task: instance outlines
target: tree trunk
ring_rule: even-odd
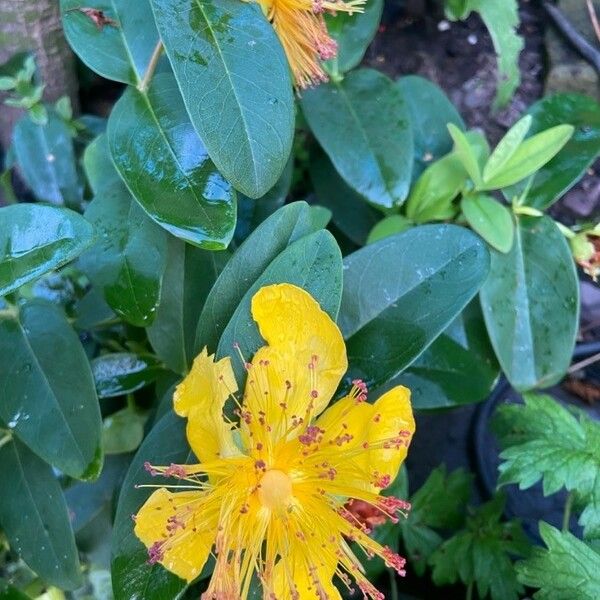
[[[74,57],[63,35],[58,0],[0,0],[0,65],[16,53],[26,51],[35,52],[38,71],[42,81],[46,84],[44,95],[45,100],[51,102],[66,94],[71,98],[75,112],[78,110],[77,85]],[[14,122],[19,118],[21,111],[0,104],[0,143],[4,149],[8,148]]]

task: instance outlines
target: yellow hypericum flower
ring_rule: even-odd
[[[320,61],[334,58],[337,52],[337,44],[328,33],[323,15],[324,12],[334,13],[339,12],[362,12],[362,6],[367,0],[255,0],[260,4],[264,13],[272,24],[281,42],[288,59],[294,78],[296,87],[303,88],[326,80],[327,78]]]
[[[246,599],[254,573],[262,585],[265,600],[339,599],[340,595],[332,581],[334,577],[351,588],[353,578],[365,597],[379,599],[383,597],[366,578],[349,542],[356,542],[369,556],[378,555],[403,575],[404,559],[369,537],[367,524],[348,502],[365,503],[379,515],[394,519],[409,507],[405,501],[378,495],[397,475],[415,428],[408,390],[398,385],[373,404],[366,402],[366,385],[356,380],[349,394],[323,412],[347,368],[345,347],[339,328],[307,292],[288,283],[261,288],[252,299],[252,314],[267,345],[257,351],[251,364],[245,363],[248,375],[242,402],[237,399],[237,388],[229,357],[215,362],[205,349],[195,360],[191,371],[174,393],[174,411],[187,418],[187,438],[201,464],[162,467],[146,465],[151,474],[180,479],[174,486],[161,486],[149,498],[135,518],[135,533],[149,550],[150,563],[157,562],[188,582],[197,577],[211,553],[217,561],[205,598],[223,600]],[[236,403],[240,426],[224,419],[223,411],[227,398]]]

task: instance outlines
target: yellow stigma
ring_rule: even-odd
[[[285,509],[290,505],[292,497],[292,482],[290,477],[285,473],[279,470],[269,470],[263,476],[260,481],[260,486],[258,492],[260,502],[266,507],[273,510],[278,510]]]

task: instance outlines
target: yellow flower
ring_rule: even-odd
[[[367,525],[347,505],[353,500],[365,503],[379,515],[394,519],[410,507],[400,499],[380,496],[380,491],[394,479],[404,459],[415,427],[408,390],[398,385],[373,404],[366,402],[366,385],[356,380],[349,394],[323,412],[347,368],[345,347],[339,328],[307,292],[288,283],[261,288],[252,299],[252,314],[267,345],[257,351],[251,364],[245,363],[248,375],[242,402],[237,399],[237,388],[229,357],[215,362],[205,349],[195,360],[191,371],[174,393],[174,411],[187,418],[187,437],[200,465],[146,466],[155,475],[179,478],[178,484],[161,486],[150,497],[135,517],[135,533],[149,550],[149,561],[157,562],[188,582],[197,578],[211,552],[217,558],[214,572],[204,599],[229,600],[246,599],[254,573],[263,586],[265,600],[337,599],[341,596],[331,581],[335,576],[350,588],[354,581],[366,597],[379,600],[382,596],[366,578],[348,542],[355,541],[369,556],[378,555],[403,575],[404,559],[369,537]],[[235,403],[240,420],[239,427],[223,417],[223,409],[227,399]]]
[[[344,12],[362,12],[362,6],[367,0],[254,0],[259,3],[264,13],[272,24],[280,40],[288,59],[294,78],[296,87],[303,88],[328,80],[320,61],[334,58],[337,52],[337,44],[328,34],[323,14],[327,12],[331,13]]]

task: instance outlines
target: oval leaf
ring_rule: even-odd
[[[172,234],[193,244],[209,249],[222,249],[228,245],[234,233],[236,218],[235,192],[218,172],[209,157],[203,144],[190,123],[174,79],[170,74],[156,75],[147,93],[143,93],[134,88],[129,88],[113,109],[109,120],[108,133],[110,150],[117,169],[135,198],[150,217]]]
[[[514,245],[508,254],[493,252],[490,274],[481,291],[481,302],[489,334],[497,356],[504,372],[513,386],[520,391],[553,385],[564,375],[570,363],[578,325],[579,299],[579,287],[572,257],[567,242],[552,219],[545,217],[521,217],[516,228]]]
[[[294,107],[289,69],[283,50],[272,26],[265,18],[257,4],[232,0],[151,0],[159,31],[192,122],[205,144],[210,156],[221,172],[240,192],[257,199],[274,186],[284,169],[290,153],[294,129]]]
[[[108,139],[106,133],[103,133],[98,136],[86,147],[83,158],[83,165],[87,179],[94,194],[97,194],[103,188],[121,181],[112,161],[108,144]]]
[[[161,364],[156,357],[149,355],[138,355],[130,353],[115,353],[100,356],[94,359],[91,364],[97,392],[99,398],[109,398],[132,393],[146,386],[155,381],[161,371]]]
[[[14,439],[0,447],[0,479],[6,483],[0,496],[0,524],[14,551],[46,582],[71,591],[83,584],[74,537],[65,500],[61,488],[50,467],[18,440]],[[2,596],[2,587],[0,583],[0,596]]]
[[[186,244],[175,238],[170,238],[168,249],[168,268],[165,274],[160,301],[153,324],[147,330],[149,339],[155,352],[172,371],[184,375],[196,355],[195,348],[195,334],[199,316],[209,292],[229,257],[227,252],[216,253],[202,250]]]
[[[222,333],[246,293],[275,258],[293,242],[316,230],[312,221],[310,207],[304,202],[296,202],[283,207],[262,223],[239,248],[227,264],[211,289],[199,319],[196,334],[195,355],[206,345],[211,352],[215,352]]]
[[[32,204],[19,204],[0,208],[0,296],[7,295],[26,283],[71,261],[84,251],[94,241],[94,232],[92,226],[76,213],[68,209]]]
[[[361,69],[351,73],[340,82],[330,82],[302,92],[302,110],[314,134],[344,180],[354,189],[375,205],[388,208],[402,203],[408,194],[413,160],[413,144],[408,111],[401,92],[391,80],[379,72],[368,69]]]
[[[462,211],[470,226],[489,244],[498,251],[505,253],[509,252],[512,247],[515,228],[511,212],[503,205],[492,197],[481,194],[474,194],[463,197],[461,204]]]
[[[486,247],[478,237],[466,229],[451,225],[426,225],[383,239],[344,258],[344,288],[339,324],[346,340],[350,369],[350,378],[360,377],[373,386],[382,385],[410,365],[457,316],[478,291],[488,273],[489,257]]]
[[[100,429],[101,424],[99,407],[90,366],[77,336],[59,308],[43,301],[35,300],[22,305],[16,315],[0,318],[0,327],[0,387],[3,391],[3,398],[0,404],[0,417],[14,433],[38,455],[70,476],[81,479],[95,478],[101,469]]]
[[[153,321],[158,304],[163,276],[166,267],[167,247],[167,234],[149,218],[134,200],[121,181],[103,188],[86,209],[85,216],[95,227],[98,233],[98,242],[80,258],[79,265],[95,285],[99,288],[110,307],[125,320],[134,325],[147,326]]]
[[[85,64],[97,73],[108,79],[136,85],[142,80],[159,37],[148,0],[87,0],[83,3],[79,0],[60,0],[60,4],[65,34],[70,45]]]

